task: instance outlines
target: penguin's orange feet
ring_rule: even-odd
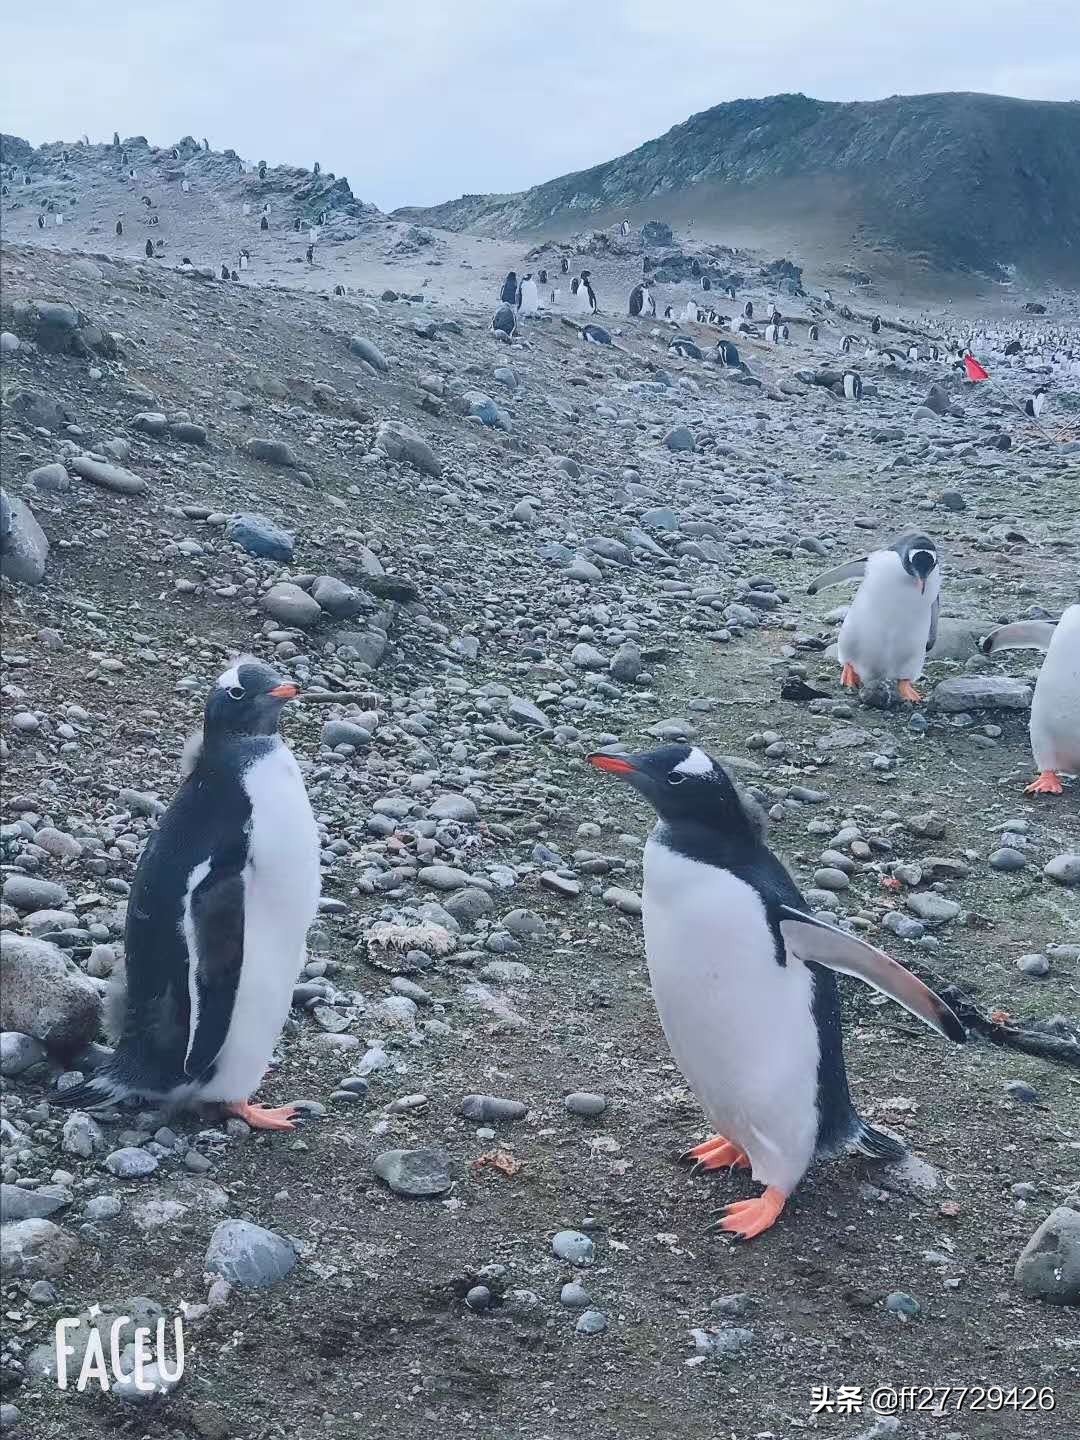
[[[291,1131],[295,1129],[294,1118],[298,1112],[295,1106],[290,1105],[274,1108],[270,1108],[248,1102],[236,1102],[225,1106],[228,1113],[243,1120],[254,1129],[273,1131]]]
[[[845,663],[842,668],[841,683],[845,688],[858,689],[861,685],[861,678],[853,665],[849,663]]]
[[[1063,794],[1063,786],[1058,775],[1053,770],[1043,770],[1036,780],[1026,787],[1025,794]]]
[[[898,691],[900,698],[916,704],[921,702],[923,698],[920,692],[917,691],[911,681],[903,679],[898,682]]]
[[[733,1167],[740,1168],[750,1168],[750,1158],[737,1146],[722,1136],[713,1136],[701,1144],[690,1149],[683,1158],[695,1162],[695,1169],[714,1170]]]
[[[709,1228],[731,1233],[743,1240],[749,1240],[771,1228],[785,1207],[787,1196],[776,1187],[769,1186],[760,1197],[734,1203],[725,1207],[724,1218]]]

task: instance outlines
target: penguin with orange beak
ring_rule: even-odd
[[[186,756],[186,777],[142,853],[131,888],[126,918],[123,988],[114,1007],[120,1032],[114,1055],[91,1079],[53,1095],[55,1103],[85,1108],[132,1098],[181,1106],[216,1100],[256,1129],[292,1130],[294,1107],[267,1108],[252,1103],[288,1014],[293,990],[305,959],[306,934],[319,906],[321,845],[298,762],[278,732],[282,708],[299,693],[296,685],[253,657],[242,657],[218,678],[206,702],[201,740]]]
[[[901,1144],[862,1121],[850,1097],[843,1052],[836,971],[857,976],[894,1000],[945,1037],[962,1043],[966,1032],[949,1006],[900,964],[865,942],[812,914],[787,870],[765,843],[762,826],[721,766],[699,748],[682,744],[640,754],[597,753],[588,757],[592,766],[627,781],[654,807],[658,818],[645,846],[642,909],[646,955],[654,1000],[672,1056],[717,1133],[687,1153],[703,1169],[746,1167],[766,1188],[760,1197],[733,1203],[714,1227],[747,1240],[772,1227],[810,1164],[853,1148],[878,1161],[897,1161],[907,1153]]]

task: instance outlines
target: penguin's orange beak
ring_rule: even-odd
[[[284,682],[268,691],[271,696],[284,700],[290,700],[296,698],[300,692],[298,686],[290,682]]]
[[[636,773],[637,767],[626,758],[602,753],[593,753],[586,757],[587,761],[597,769],[611,773],[622,775]]]

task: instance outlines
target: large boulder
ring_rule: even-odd
[[[305,629],[315,625],[323,613],[319,603],[307,592],[293,582],[279,582],[271,587],[262,598],[262,608],[274,619],[283,624]]]
[[[989,675],[954,676],[941,682],[934,689],[929,700],[933,708],[950,713],[957,713],[971,710],[992,709],[1024,710],[1030,708],[1032,696],[1031,686],[1013,677]]]
[[[10,496],[0,488],[0,574],[14,581],[30,584],[40,584],[44,577],[49,549],[48,539],[29,507],[19,498]]]
[[[78,1248],[78,1239],[46,1218],[29,1218],[0,1226],[0,1273],[5,1280],[24,1279],[32,1280],[57,1278],[62,1275]]]
[[[380,426],[376,436],[375,445],[391,460],[404,462],[424,473],[437,478],[442,475],[442,464],[425,440],[411,427],[393,421],[384,421]]]
[[[297,1258],[295,1247],[282,1236],[252,1223],[236,1219],[221,1221],[211,1236],[205,1260],[205,1270],[219,1275],[231,1284],[246,1289],[267,1288],[284,1278],[295,1266]]]
[[[43,428],[55,431],[69,423],[71,416],[65,407],[51,396],[38,391],[28,390],[17,392],[10,403],[14,417],[29,428]]]
[[[58,947],[48,942],[5,931],[0,934],[0,1029],[32,1036],[60,1055],[74,1054],[96,1038],[102,1021],[102,999],[93,982],[73,964]]]
[[[294,556],[295,536],[260,514],[245,512],[232,517],[226,527],[226,537],[254,555],[281,562],[289,562]]]
[[[1015,1279],[1025,1293],[1051,1303],[1067,1305],[1080,1305],[1080,1211],[1062,1205],[1052,1211],[1033,1234],[1019,1257],[1015,1269]]]

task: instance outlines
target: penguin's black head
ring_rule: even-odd
[[[241,657],[232,667],[221,675],[209,695],[204,711],[204,732],[207,738],[214,737],[269,736],[277,733],[281,711],[285,703],[298,695],[299,689],[293,682],[285,680],[270,667],[251,657]]]
[[[926,582],[939,563],[935,544],[928,536],[917,534],[907,537],[900,551],[900,556],[904,569],[919,585],[920,589],[925,589]]]
[[[675,744],[644,753],[625,755],[594,753],[586,758],[594,767],[627,780],[655,809],[661,820],[671,825],[698,824],[711,829],[742,832],[751,827],[750,817],[732,781],[722,766],[695,745]]]

